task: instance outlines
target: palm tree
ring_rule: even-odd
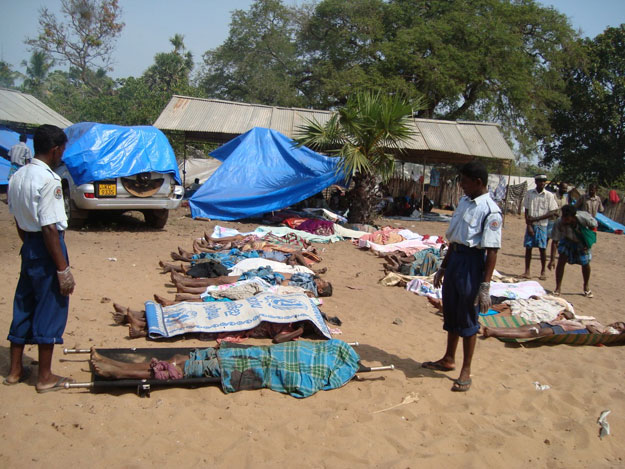
[[[349,208],[348,218],[351,223],[372,223],[379,198],[376,188],[379,177],[383,183],[393,175],[395,164],[395,159],[403,153],[403,144],[411,137],[412,129],[409,125],[412,114],[416,109],[399,97],[386,95],[379,92],[360,92],[350,97],[344,107],[340,109],[323,125],[312,119],[299,128],[295,140],[299,146],[306,146],[314,150],[334,155],[340,158],[339,169],[354,182],[353,188],[348,192]],[[422,108],[422,104],[418,102],[418,107]]]

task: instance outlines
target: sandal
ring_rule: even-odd
[[[588,298],[593,298],[594,296],[591,290],[586,290],[588,291],[584,291],[583,296],[587,297]]]
[[[471,378],[467,379],[469,380],[463,381],[459,379],[454,380],[454,383],[451,389],[451,391],[456,392],[465,392],[469,391],[470,388],[472,383],[472,379]]]

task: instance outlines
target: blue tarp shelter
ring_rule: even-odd
[[[8,152],[12,146],[18,143],[20,134],[9,129],[4,127],[0,127],[0,155],[8,159]],[[32,135],[27,135],[27,144],[34,156],[34,149],[33,144]]]
[[[324,156],[305,147],[295,148],[293,140],[274,130],[256,127],[230,141],[209,154],[223,163],[189,200],[193,218],[200,217],[223,220],[236,220],[284,208],[307,198],[336,183],[341,183],[344,179],[341,173],[337,172],[337,158]]]
[[[8,176],[10,171],[11,165],[11,163],[7,160],[1,157],[0,158],[0,186],[7,185],[8,183]]]
[[[157,128],[150,126],[135,126],[131,127],[84,122],[72,125],[65,129],[68,139],[63,159],[76,185],[104,179],[129,176],[145,172],[171,173],[180,185],[181,181],[174,152],[166,136]]]

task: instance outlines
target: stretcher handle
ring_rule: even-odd
[[[68,354],[84,354],[91,353],[91,349],[76,349],[64,348],[63,350],[63,354],[67,355]],[[355,347],[360,345],[359,342],[348,343],[349,346]]]
[[[366,372],[377,371],[390,370],[394,370],[395,368],[393,364],[385,366],[369,367],[364,366],[361,364],[358,370],[358,372]]]

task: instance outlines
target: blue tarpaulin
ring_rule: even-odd
[[[4,127],[0,127],[0,155],[8,158],[8,152],[13,145],[19,143],[19,138],[20,134],[9,129]],[[33,144],[32,135],[28,135],[26,144],[34,155],[34,149]]]
[[[295,148],[293,140],[274,130],[263,128],[254,128],[213,151],[211,155],[223,163],[189,200],[193,218],[200,217],[223,220],[236,220],[284,208],[307,198],[334,184],[343,182],[342,173],[337,173],[338,158],[321,155],[305,147]]]
[[[615,221],[600,213],[595,214],[599,225],[598,229],[601,231],[612,232],[610,233],[618,232],[622,234],[625,230],[625,226]]]
[[[1,157],[0,158],[0,185],[7,185],[8,183],[8,176],[10,171],[11,165],[11,163],[7,160]]]
[[[157,128],[150,126],[138,126],[128,127],[108,124],[88,123],[77,123],[65,129],[69,140],[67,144],[63,159],[76,185],[104,179],[129,176],[145,172],[171,173],[180,185],[181,181],[174,152],[166,136]]]

